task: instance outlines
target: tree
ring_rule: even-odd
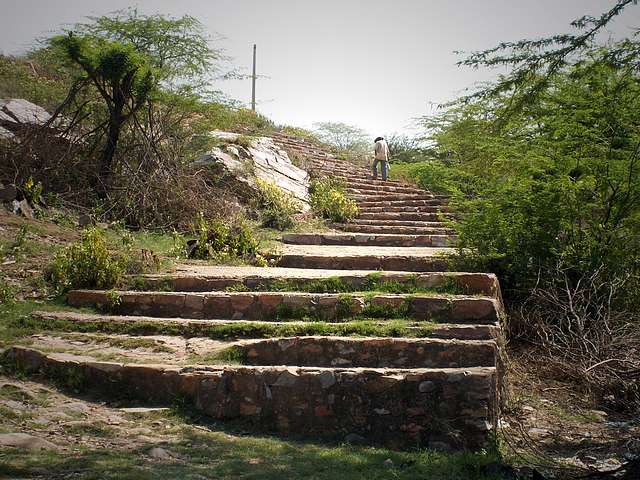
[[[320,140],[344,152],[363,153],[370,150],[370,138],[366,131],[357,127],[339,122],[320,122],[314,124],[314,132]]]
[[[106,142],[101,154],[97,185],[99,196],[106,196],[109,177],[112,171],[113,160],[123,127],[126,123],[145,103],[157,84],[157,80],[147,58],[132,46],[113,41],[107,41],[87,36],[78,36],[70,33],[53,39],[52,44],[60,49],[72,63],[78,66],[82,72],[72,88],[72,93],[89,84],[97,90],[107,107],[108,117],[106,124]]]
[[[91,22],[78,24],[74,27],[74,31],[90,36],[133,46],[137,52],[141,53],[149,58],[159,78],[169,82],[177,80],[196,82],[200,82],[217,69],[216,63],[224,58],[222,51],[213,48],[201,22],[192,16],[185,16],[177,18],[160,15],[140,15],[136,9],[124,9],[107,16],[89,17]]]
[[[616,0],[612,8],[599,17],[585,16],[575,20],[570,24],[579,31],[571,34],[562,34],[535,40],[522,40],[515,42],[503,42],[495,47],[482,51],[473,53],[457,64],[475,68],[484,67],[506,67],[511,70],[496,82],[485,86],[466,98],[466,100],[494,97],[507,92],[511,93],[511,98],[499,117],[502,121],[511,113],[523,107],[527,102],[534,101],[538,95],[549,87],[554,76],[561,73],[565,67],[571,64],[593,48],[595,38],[614,18],[622,13],[628,6],[637,4],[638,0]],[[628,59],[629,55],[637,57],[640,50],[638,43],[629,41],[616,44],[616,48],[610,49],[609,55],[612,60]]]

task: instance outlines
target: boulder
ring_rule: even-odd
[[[217,131],[209,133],[214,137],[228,143],[214,148],[193,162],[193,166],[213,166],[221,168],[224,173],[239,182],[244,190],[248,189],[251,194],[257,193],[257,178],[276,185],[296,198],[301,204],[303,211],[307,211],[309,207],[309,176],[307,172],[293,165],[286,152],[277,147],[271,138],[265,137],[252,137],[249,146],[245,143],[240,144],[239,134]]]
[[[23,450],[36,450],[55,449],[56,447],[54,444],[46,440],[30,435],[23,433],[2,433],[0,436],[0,446],[4,447],[17,448]]]
[[[51,119],[51,115],[43,108],[24,99],[0,99],[0,124],[9,123],[33,125],[43,125]]]

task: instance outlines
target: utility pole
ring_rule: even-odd
[[[252,85],[252,99],[251,106],[252,104],[252,109],[255,113],[256,107],[256,44],[254,44],[253,47],[253,62]]]

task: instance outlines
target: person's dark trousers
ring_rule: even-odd
[[[382,168],[381,167],[382,179],[384,181],[386,181],[388,177],[389,167],[389,162],[385,160],[374,160],[372,167],[373,172],[373,178],[377,180],[378,172],[378,163],[380,163]]]

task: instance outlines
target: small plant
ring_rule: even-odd
[[[17,232],[13,244],[13,250],[16,252],[22,250],[26,244],[29,231],[28,225],[22,225]]]
[[[25,183],[23,187],[23,192],[26,199],[33,205],[40,203],[41,197],[42,197],[43,187],[41,182],[35,183],[32,177],[29,177]]]
[[[311,206],[316,213],[322,217],[330,220],[334,222],[347,222],[354,218],[358,213],[358,208],[356,202],[352,199],[348,198],[345,192],[344,185],[339,179],[322,179],[313,181],[310,190],[311,196],[310,200]]]
[[[15,294],[14,290],[0,273],[0,305],[4,305],[11,306],[15,301]]]
[[[124,271],[123,261],[111,255],[108,250],[103,232],[97,228],[91,227],[83,231],[81,240],[73,244],[56,256],[51,277],[54,286],[59,294],[64,293],[73,288],[111,288],[120,282]]]
[[[237,227],[231,228],[221,219],[207,220],[201,211],[196,220],[195,229],[195,233],[197,240],[191,256],[197,259],[213,259],[227,256],[236,257],[240,257],[253,260],[259,263],[262,258],[258,253],[259,242],[254,236],[249,228],[241,224]],[[183,237],[179,237],[177,241],[183,241]],[[174,235],[174,244],[177,238]]]
[[[118,308],[122,303],[122,298],[116,289],[111,289],[106,292],[106,304],[102,305],[102,309],[107,312],[117,312]]]
[[[301,210],[301,205],[292,195],[284,191],[276,185],[257,179],[257,183],[259,192],[259,197],[258,201],[263,217],[262,226],[270,228],[274,228],[278,230],[285,230],[293,227],[296,224],[294,216]]]
[[[184,235],[173,229],[172,236],[173,243],[172,248],[168,251],[168,256],[178,259],[187,257],[187,244]]]

